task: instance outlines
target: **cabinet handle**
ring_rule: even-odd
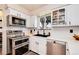
[[[56,43],[56,41],[52,42],[55,43]]]
[[[68,51],[69,51],[69,49],[65,49]]]
[[[40,43],[36,42],[37,45],[40,45],[38,44]]]

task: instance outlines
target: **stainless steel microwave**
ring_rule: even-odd
[[[12,15],[8,15],[7,18],[7,25],[10,26],[26,26],[26,19],[20,18],[22,17],[17,17]]]

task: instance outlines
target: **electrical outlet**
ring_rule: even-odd
[[[70,33],[73,33],[73,29],[70,29]]]

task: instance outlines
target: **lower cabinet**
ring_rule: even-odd
[[[46,41],[47,43],[46,38],[40,37],[31,37],[30,40],[29,49],[41,55],[45,55],[46,53]]]

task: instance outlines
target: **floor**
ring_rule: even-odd
[[[32,51],[29,51],[23,54],[24,55],[40,55]],[[8,54],[6,55],[12,55],[12,53]],[[16,54],[19,55],[21,54]]]
[[[32,51],[28,51],[28,52],[23,55],[38,55],[38,54]]]

